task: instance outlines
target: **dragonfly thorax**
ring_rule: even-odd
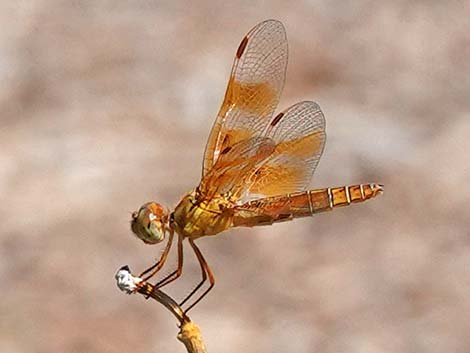
[[[136,236],[147,244],[155,244],[159,243],[165,239],[168,232],[170,232],[169,223],[169,214],[168,210],[158,203],[152,202],[148,202],[141,207],[139,211],[132,213],[131,228]]]
[[[194,191],[184,197],[176,207],[173,216],[173,221],[172,226],[176,231],[180,235],[194,239],[207,235],[215,235],[231,227],[232,223],[232,213],[230,209],[231,202],[220,195],[207,200],[203,198],[195,191]]]

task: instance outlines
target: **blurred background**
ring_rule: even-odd
[[[0,3],[0,239],[0,352],[184,352],[184,347],[176,339],[176,321],[160,304],[118,292],[113,275],[120,266],[128,263],[137,274],[153,262],[162,247],[145,245],[131,234],[129,227],[130,214],[146,201],[155,200],[170,207],[199,182],[204,145],[224,94],[235,51],[244,35],[260,21],[274,17],[285,24],[289,40],[290,54],[286,85],[278,111],[300,100],[316,100],[326,115],[328,142],[312,183],[312,188],[374,182],[386,184],[386,194],[369,202],[306,219],[263,228],[235,230],[198,242],[217,278],[215,289],[190,314],[200,326],[209,352],[375,352],[470,352],[470,244],[469,189],[470,107],[470,1],[263,1],[255,4],[251,1],[81,1],[33,0]],[[167,291],[179,300],[199,281],[199,269],[187,250],[184,278]]]

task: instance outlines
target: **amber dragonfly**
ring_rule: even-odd
[[[170,251],[176,232],[178,264],[175,270],[154,285],[158,289],[177,279],[182,274],[183,262],[183,242],[186,237],[201,267],[202,278],[198,285],[178,304],[183,307],[199,290],[208,279],[209,287],[193,299],[186,312],[195,306],[214,286],[215,277],[194,240],[206,236],[212,236],[234,227],[268,225],[301,217],[307,217],[339,207],[361,202],[374,197],[383,191],[383,185],[373,183],[308,190],[308,185],[324,148],[326,137],[324,116],[318,104],[310,101],[300,102],[273,116],[284,85],[288,55],[286,32],[281,22],[274,20],[267,20],[254,27],[243,39],[237,49],[225,96],[209,137],[204,154],[201,180],[198,186],[183,198],[172,212],[156,202],[148,202],[132,214],[131,227],[133,232],[147,244],[157,244],[167,239],[166,245],[158,262],[139,275],[146,282],[163,267]]]

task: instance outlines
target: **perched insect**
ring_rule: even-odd
[[[140,277],[147,281],[163,267],[168,255],[176,232],[178,239],[178,268],[154,285],[159,288],[177,279],[182,274],[183,254],[183,240],[187,238],[201,266],[203,280],[179,303],[182,307],[200,288],[208,278],[211,285],[187,307],[186,312],[199,302],[214,285],[215,279],[205,259],[194,241],[200,237],[218,234],[232,227],[267,225],[300,217],[306,217],[341,206],[345,206],[372,198],[384,190],[381,184],[364,184],[312,190],[306,190],[323,150],[326,138],[324,117],[317,103],[306,101],[298,103],[272,117],[284,85],[288,54],[286,34],[281,22],[274,20],[267,20],[254,27],[243,39],[237,51],[224,99],[208,140],[204,156],[201,182],[194,190],[185,196],[171,213],[155,201],[147,203],[132,215],[131,229],[140,239],[149,244],[161,243],[167,237],[167,243],[159,261],[142,273]]]

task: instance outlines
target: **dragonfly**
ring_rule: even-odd
[[[166,240],[166,244],[158,261],[139,275],[146,282],[159,272],[165,263],[177,234],[177,268],[155,284],[155,288],[160,288],[172,282],[181,276],[183,269],[183,241],[187,239],[200,265],[201,279],[191,292],[178,304],[187,306],[185,313],[195,306],[215,285],[215,276],[194,240],[207,236],[214,236],[234,227],[251,227],[272,224],[313,215],[370,199],[383,192],[383,185],[374,183],[316,189],[307,189],[324,148],[326,139],[324,116],[318,104],[310,101],[300,102],[274,115],[285,81],[288,56],[288,46],[285,28],[278,20],[267,20],[255,26],[242,40],[236,52],[232,69],[223,101],[212,128],[204,153],[201,181],[197,187],[182,198],[172,212],[157,202],[148,202],[132,214],[131,227],[134,234],[147,244],[156,244]],[[210,284],[203,290],[204,283],[208,280]]]

